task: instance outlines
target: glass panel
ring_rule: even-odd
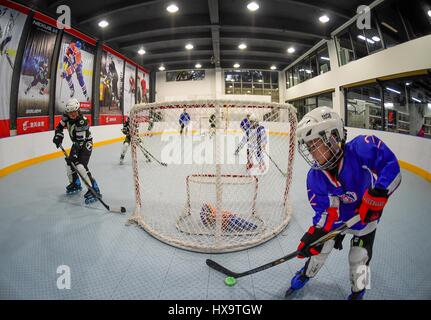
[[[242,94],[251,95],[252,93],[252,83],[244,83],[243,81],[242,86]]]
[[[354,48],[355,56],[356,59],[359,59],[368,55],[368,53],[366,43],[366,38],[363,31],[357,28],[356,23],[355,23],[349,27],[349,31],[351,35]]]
[[[350,88],[347,92],[347,106],[348,118],[347,126],[370,129],[382,130],[382,124],[381,99],[379,86],[376,84],[362,87]]]
[[[256,83],[260,82],[261,84],[263,81],[263,72],[261,71],[253,70],[253,82]]]
[[[327,72],[330,71],[330,67],[329,54],[327,45],[324,46],[324,47],[319,50],[318,51],[317,56],[318,68],[318,73],[314,73],[317,75],[318,74],[322,74]]]
[[[350,35],[348,30],[344,30],[340,34],[336,36],[336,41],[339,59],[339,63],[340,65],[344,65],[354,60],[354,53],[351,40]],[[321,59],[319,57],[319,63],[321,63]],[[320,71],[322,71],[322,68],[320,68]],[[329,55],[325,57],[329,57]]]
[[[271,84],[277,84],[278,87],[278,71],[273,71],[268,73],[270,73],[271,80]]]
[[[371,29],[364,29],[364,33],[366,38],[366,45],[368,46],[368,50],[369,54],[373,54],[372,53],[377,51],[383,49],[383,47],[379,32],[378,32],[376,24],[374,17],[371,22]]]
[[[225,71],[225,82],[231,82],[235,81],[236,82],[240,82],[241,78],[241,73],[237,71],[230,70],[226,70],[228,71]]]
[[[234,83],[229,82],[225,82],[225,93],[228,94],[233,94],[234,88]]]
[[[400,16],[397,10],[395,1],[385,1],[380,5],[376,7],[373,11],[379,22],[380,28],[382,35],[386,48],[388,48],[404,42],[408,41],[407,34]]]
[[[255,95],[263,95],[263,83],[253,83],[252,94]]]
[[[429,14],[429,10],[431,10],[431,0],[420,0],[412,1],[398,0],[397,3],[400,11],[407,25],[412,38],[422,37],[431,33],[431,18]]]
[[[270,72],[268,71],[264,71],[263,73],[263,77],[264,83],[270,83]]]
[[[271,85],[269,84],[264,84],[264,95],[272,95],[271,89]]]
[[[404,83],[400,83],[396,81],[392,81],[384,84],[384,96],[385,116],[386,130],[392,132],[396,132],[410,134],[409,121],[408,103],[406,98],[407,94],[407,89]],[[398,119],[401,117],[403,119]]]
[[[310,57],[310,70],[311,72],[310,77],[312,78],[319,75],[321,73],[318,73],[317,59],[317,55],[316,54],[312,54]]]
[[[242,70],[241,74],[242,82],[252,82],[253,75],[253,71],[251,70]]]
[[[318,96],[318,107],[322,107],[325,106],[330,108],[334,108],[333,107],[332,93],[326,93]]]

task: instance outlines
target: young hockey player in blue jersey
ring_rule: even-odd
[[[240,149],[247,143],[247,162],[246,169],[250,170],[254,168],[254,158],[256,161],[256,168],[258,168],[258,173],[261,174],[266,171],[264,152],[266,148],[267,141],[267,137],[265,128],[261,125],[259,123],[255,115],[253,114],[247,116],[241,123],[241,127],[244,132],[244,136],[237,148],[235,152],[236,156],[238,154]]]
[[[298,271],[291,281],[291,288],[287,291],[286,296],[303,287],[322,267],[333,248],[342,249],[341,244],[345,234],[338,236],[322,245],[309,247],[313,242],[344,223],[358,213],[362,220],[344,233],[352,234],[349,256],[351,291],[348,300],[359,300],[363,298],[367,286],[370,282],[369,264],[372,257],[372,249],[378,223],[389,197],[399,185],[401,181],[400,168],[397,159],[390,149],[378,137],[361,135],[346,144],[346,132],[342,121],[337,113],[326,107],[319,107],[306,114],[298,125],[297,133],[299,152],[311,167],[307,177],[307,189],[309,201],[315,212],[312,225],[302,238],[298,247],[300,253],[299,258],[309,258],[302,269]]]
[[[70,138],[73,144],[69,156],[69,160],[73,162],[80,174],[85,180],[99,195],[101,197],[100,191],[97,183],[88,169],[88,165],[92,151],[93,143],[88,121],[86,117],[80,113],[80,105],[77,99],[70,99],[67,104],[61,120],[55,130],[55,135],[52,142],[59,148],[63,141],[64,136],[63,129],[67,127]],[[67,162],[66,167],[70,184],[66,188],[66,193],[71,194],[76,193],[82,190],[81,183],[78,173],[74,171],[70,163]],[[89,189],[84,196],[86,205],[87,204],[97,201],[97,199]]]
[[[179,119],[180,129],[180,134],[182,135],[185,127],[185,133],[187,136],[188,129],[188,125],[190,121],[191,117],[190,116],[187,112],[186,109],[184,109],[182,114],[181,114]]]

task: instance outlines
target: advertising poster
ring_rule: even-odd
[[[81,113],[85,114],[91,125],[92,121],[91,117],[92,105],[91,99],[92,95],[92,85],[95,48],[86,42],[69,34],[64,34],[62,41],[58,60],[56,86],[55,113],[55,117],[54,126],[56,126],[60,120],[68,100],[75,97],[80,103]]]
[[[121,103],[123,99],[123,87],[124,77],[123,73],[124,65],[124,60],[114,55],[109,52],[103,51],[101,60],[100,89],[100,108],[99,125],[117,124],[121,124],[123,119],[123,113],[121,107]]]
[[[140,69],[138,69],[137,86],[137,103],[148,103],[149,101],[149,74]]]
[[[49,90],[50,78],[49,80],[50,68],[58,29],[38,20],[33,20],[32,25],[27,41],[23,58],[19,87],[17,114],[17,134],[25,134],[49,130]]]
[[[126,118],[129,114],[130,110],[133,106],[135,104],[136,86],[136,67],[128,63],[126,63],[125,72],[125,77],[124,100],[124,115]]]
[[[27,15],[11,8],[0,5],[0,88],[0,138],[10,136],[10,127],[9,123],[10,115],[10,99],[12,75],[15,62],[16,54],[19,43],[27,16]]]

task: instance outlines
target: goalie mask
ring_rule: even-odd
[[[298,148],[301,155],[312,168],[318,170],[325,170],[334,168],[343,155],[343,147],[346,137],[346,132],[342,121],[338,114],[328,107],[319,107],[306,114],[303,119],[299,122],[297,130]]]

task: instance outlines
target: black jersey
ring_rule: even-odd
[[[65,127],[67,127],[72,142],[77,143],[82,143],[93,140],[92,139],[91,133],[89,129],[90,128],[88,120],[85,116],[80,113],[78,117],[74,120],[70,119],[68,115],[64,113],[60,122],[56,127],[55,132],[62,132]]]
[[[129,136],[130,134],[129,124],[129,120],[127,120],[127,121],[123,123],[123,126],[122,131],[124,135]]]

